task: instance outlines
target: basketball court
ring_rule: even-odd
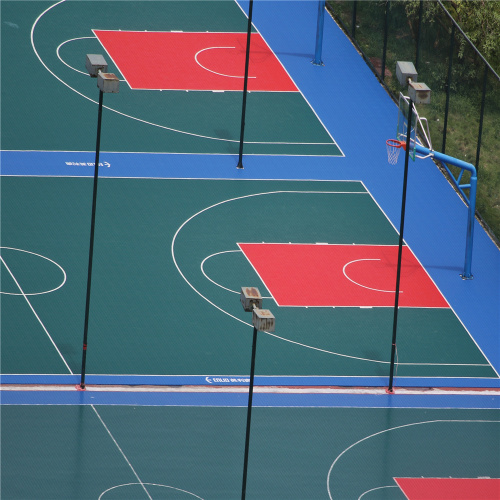
[[[30,81],[51,82],[42,87],[43,98],[31,97],[31,82],[26,82],[21,92],[27,96],[5,104],[6,110],[12,107],[20,114],[44,115],[44,125],[31,134],[15,125],[3,134],[4,149],[55,151],[80,151],[95,140],[94,125],[85,124],[98,95],[85,70],[85,54],[106,52],[110,71],[115,72],[122,82],[119,94],[104,104],[110,113],[106,144],[107,151],[232,154],[238,152],[241,109],[241,92],[245,62],[246,17],[238,5],[229,1],[191,3],[190,14],[176,2],[146,2],[137,14],[137,2],[125,3],[119,9],[111,2],[100,2],[89,6],[82,2],[58,2],[40,11],[39,6],[29,3],[23,9],[34,21],[30,29],[32,68]],[[246,154],[343,156],[341,150],[261,35],[257,31],[251,36],[254,46],[246,131]],[[18,15],[8,4],[4,9],[6,18]]]
[[[241,454],[244,438],[246,394],[191,394],[190,401],[175,394],[157,394],[153,401],[125,393],[119,403],[99,405],[99,393],[87,392],[85,399],[96,395],[93,405],[73,403],[60,391],[50,404],[39,399],[37,405],[10,404],[3,409],[2,424],[12,432],[3,434],[3,454],[18,457],[15,463],[5,461],[3,468],[3,490],[13,498],[33,498],[33,485],[23,479],[19,469],[33,471],[37,495],[52,498],[156,498],[161,499],[236,498],[241,487]],[[498,489],[498,447],[491,437],[499,432],[498,410],[458,409],[355,408],[344,406],[354,404],[385,404],[372,396],[343,399],[343,395],[316,395],[308,401],[298,395],[256,394],[256,405],[253,413],[247,496],[251,498],[358,498],[362,496],[381,499],[422,498],[431,480],[442,499],[456,498],[456,488],[474,490],[471,499],[495,498]],[[417,395],[418,403],[429,403]],[[10,393],[5,397],[11,403]]]
[[[240,496],[253,324],[240,302],[241,287],[257,287],[276,320],[276,331],[258,331],[247,498],[384,499],[455,498],[458,490],[474,500],[497,498],[500,489],[499,414],[499,251],[477,223],[474,237],[473,280],[461,280],[467,209],[430,160],[417,160],[410,172],[406,231],[402,248],[394,395],[386,393],[391,362],[402,167],[388,165],[384,142],[395,133],[398,109],[330,17],[325,18],[324,66],[311,65],[317,17],[317,2],[256,2],[252,29],[243,169],[236,169],[239,142],[248,4],[226,0],[218,2],[85,2],[2,2],[2,91],[17,98],[2,100],[1,252],[2,492],[5,498],[166,499],[232,499]],[[85,54],[102,54],[120,80],[120,93],[105,95],[97,200],[85,391],[74,388],[80,383],[83,327],[87,282],[98,89],[85,70]],[[371,133],[360,138],[360,116],[370,122]],[[14,79],[25,68],[29,69],[28,79]]]
[[[89,347],[89,374],[240,376],[246,372],[250,324],[238,301],[241,286],[261,287],[267,308],[274,310],[279,319],[279,330],[265,335],[260,374],[276,378],[275,384],[287,384],[288,377],[330,376],[333,386],[339,376],[369,377],[375,386],[387,371],[390,352],[398,233],[360,182],[145,179],[102,179],[96,235],[91,321]],[[79,373],[81,336],[79,308],[85,295],[87,198],[89,184],[85,179],[8,177],[3,180],[5,229],[21,227],[31,228],[17,247],[4,248],[2,258],[7,275],[3,280],[3,372],[30,375]],[[401,296],[401,342],[398,346],[398,373],[408,386],[416,383],[414,377],[454,377],[461,386],[471,377],[497,378],[496,372],[409,247],[405,247]],[[14,359],[10,352],[21,352],[34,342],[45,346]],[[34,245],[44,247],[44,254],[31,252]],[[30,209],[20,193],[30,193]]]

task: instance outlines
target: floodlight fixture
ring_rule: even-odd
[[[262,308],[262,297],[259,291],[256,287],[242,287],[240,295],[240,301],[242,305],[245,312],[252,312],[255,306],[257,308]]]
[[[418,82],[410,81],[408,85],[408,94],[411,100],[416,104],[430,104],[431,98],[431,89],[423,82]]]
[[[114,73],[107,73],[99,71],[97,77],[97,85],[100,90],[105,93],[119,93],[119,80]]]
[[[86,67],[87,71],[92,78],[97,78],[99,71],[107,72],[108,65],[103,56],[99,54],[86,54]]]
[[[102,55],[98,54],[86,54],[86,68],[91,78],[97,78],[97,85],[100,91],[104,93],[119,93],[119,78],[113,73],[108,73],[108,64]]]
[[[413,63],[408,61],[396,61],[396,76],[401,86],[405,86],[408,84],[409,80],[413,81],[417,81],[418,74]]]
[[[431,96],[431,89],[423,82],[417,82],[418,77],[418,73],[413,63],[408,61],[396,61],[396,76],[400,85],[404,87],[408,86],[408,93],[411,100],[416,104],[430,104]]]
[[[260,331],[275,332],[275,318],[271,311],[267,309],[254,308],[253,313],[252,319],[252,323],[255,328]]]

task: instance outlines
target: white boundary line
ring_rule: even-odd
[[[90,404],[91,407],[95,413],[101,423],[104,427],[110,437],[122,456],[132,471],[134,475],[150,500],[153,500],[144,484],[138,475],[134,468],[121,448],[109,429],[100,415],[93,404]]]
[[[417,257],[409,245],[403,240],[404,245],[407,246],[411,253],[427,274],[429,278],[439,291],[447,303],[449,307],[453,312],[455,316],[483,356],[488,362],[492,369],[494,371],[498,378],[500,378],[500,374],[493,365],[483,351],[477,342],[466,327],[459,316],[449,302],[430,275],[425,267]],[[374,197],[366,187],[362,181],[360,181],[363,186],[367,191],[370,195],[374,202],[378,207],[395,230],[399,236],[399,232],[394,225],[390,219],[381,207]]]
[[[88,78],[88,73],[73,67],[69,64],[63,60],[62,56],[60,54],[60,50],[62,46],[69,42],[73,42],[74,41],[88,39],[95,40],[95,37],[78,37],[70,39],[69,39],[61,43],[57,48],[56,52],[57,56],[62,63],[72,70],[83,75]],[[126,82],[124,78],[119,81]]]
[[[208,281],[212,282],[212,283],[221,288],[234,294],[240,294],[240,291],[230,289],[218,283],[209,277],[206,273],[204,267],[205,262],[209,259],[216,256],[229,253],[242,253],[241,250],[227,250],[225,251],[217,252],[210,255],[204,258],[200,266],[202,273]],[[264,296],[261,298],[267,299],[271,299],[273,298]]]
[[[168,485],[159,484],[153,483],[144,483],[127,483],[114,486],[109,488],[102,492],[98,499],[101,500],[103,496],[108,492],[116,489],[122,487],[137,485],[141,485],[145,490],[144,486],[151,486],[165,488],[174,490],[178,492],[185,493],[200,500],[204,500],[203,498],[189,491],[178,488]],[[146,490],[146,492],[149,497],[149,493]]]
[[[211,279],[206,273],[204,269],[204,265],[207,260],[212,257],[228,253],[236,253],[241,251],[239,250],[227,250],[225,251],[217,252],[210,255],[204,258],[200,266],[202,273],[208,281],[212,282],[212,283],[221,288],[234,294],[238,294],[241,292],[227,288]]]
[[[57,345],[49,333],[47,329],[36,312],[30,301],[20,285],[9,267],[1,255],[0,254],[0,259],[18,288],[24,298],[49,339],[56,351],[71,375],[73,375],[72,371],[59,349]]]
[[[248,375],[221,374],[199,375],[173,375],[157,374],[153,375],[131,374],[112,374],[90,373],[89,376],[102,378],[102,381],[89,384],[96,387],[109,386],[118,386],[112,382],[118,377],[130,378],[134,379],[131,386],[143,387],[148,386],[154,387],[189,386],[212,387],[233,387],[235,383],[248,383]],[[348,387],[358,387],[369,388],[385,387],[381,380],[387,377],[376,375],[326,375],[322,376],[310,375],[296,375],[298,376],[267,374],[258,374],[255,380],[274,379],[273,387],[327,387],[331,388]],[[404,376],[398,376],[398,380],[406,382],[403,386],[398,385],[396,389],[407,390],[422,387],[422,381],[428,381],[421,390],[425,391],[442,390],[452,394],[470,390],[472,395],[482,391],[493,391],[496,396],[500,387],[494,386],[488,387],[481,383],[491,381],[498,382],[498,378],[494,377],[450,376]],[[35,377],[66,377],[64,373],[54,374],[47,374],[3,373],[0,378],[11,377],[19,377],[31,380]],[[20,384],[24,387],[36,387],[37,383],[29,382],[2,382],[0,386],[0,390],[6,390],[10,387],[16,388]],[[476,385],[458,386],[452,384],[458,380],[463,381],[474,381]],[[381,382],[377,385],[364,385],[364,381],[369,382],[375,379]],[[45,385],[55,386],[64,386],[64,383],[49,383]],[[433,386],[431,382],[437,379],[442,382],[437,386]],[[312,379],[320,379],[325,381],[319,385]],[[200,383],[199,379],[205,380],[208,384]],[[75,387],[74,383],[70,382],[71,390]],[[222,383],[215,379],[227,379]],[[444,381],[450,381],[450,385],[444,385]],[[271,387],[267,383],[259,387]],[[104,383],[107,378],[112,379],[108,383]],[[352,385],[352,379],[359,381]],[[235,382],[230,379],[240,379]],[[185,384],[191,380],[194,382]]]
[[[85,99],[98,105],[97,101],[85,95],[69,85],[52,71],[43,60],[36,49],[34,41],[34,31],[40,19],[49,11],[67,0],[61,0],[49,7],[39,15],[32,26],[30,38],[33,51],[40,62],[43,66],[52,76],[69,89]],[[240,140],[215,137],[179,130],[174,128],[156,124],[122,112],[107,106],[102,107],[119,115],[148,125],[155,126],[162,129],[199,138],[232,143],[239,143]],[[333,143],[327,143],[321,142],[317,143],[299,142],[283,142],[245,141],[246,144],[277,145],[315,145],[336,146],[343,156],[345,156],[336,142],[332,139]],[[324,124],[320,121],[328,135],[331,136]],[[309,106],[311,105],[306,100]],[[323,156],[321,155],[313,155],[316,156]],[[302,97],[304,97],[301,92]],[[99,42],[96,36],[97,41]]]
[[[196,63],[203,69],[207,71],[216,75],[225,77],[229,78],[244,79],[246,76],[236,75],[229,75],[217,72],[208,68],[200,63],[198,59],[198,55],[208,50],[219,49],[229,49],[233,50],[237,47],[223,47],[215,46],[213,47],[207,47],[198,51],[194,57]],[[248,76],[248,78],[254,79],[258,77],[252,76]]]
[[[107,155],[112,154],[133,154],[156,155],[173,155],[212,156],[230,156],[234,157],[236,153],[227,153],[217,152],[211,153],[189,152],[160,152],[138,151],[106,151],[104,150],[100,152]],[[271,154],[261,153],[245,153],[246,156],[280,157],[304,157],[309,158],[313,157],[322,158],[341,158],[341,156],[333,154],[324,155],[314,154],[309,154],[275,153]],[[95,155],[95,151],[75,151],[53,150],[0,150],[0,152],[29,153],[87,153]],[[286,144],[305,145],[327,145],[331,143],[288,143]],[[258,143],[261,144],[279,144],[277,143]],[[313,181],[317,179],[306,179],[305,180]],[[267,180],[277,180],[275,179],[264,179]],[[6,176],[6,174],[0,174]]]
[[[251,327],[251,324],[235,316],[214,303],[204,295],[189,281],[181,270],[175,256],[175,244],[177,237],[182,229],[192,220],[199,215],[211,209],[221,205],[227,203],[247,198],[266,195],[272,195],[285,193],[308,194],[370,194],[368,190],[361,192],[341,192],[282,190],[267,192],[253,193],[220,201],[201,210],[191,216],[182,223],[174,234],[171,245],[171,254],[174,265],[181,276],[188,285],[202,298],[215,308],[225,314],[239,322]],[[321,352],[347,358],[387,365],[391,362],[354,356],[327,350],[305,344],[285,338],[270,332],[263,332],[268,335],[287,342]],[[444,363],[397,363],[402,366],[406,365],[413,366],[490,366],[495,370],[481,351],[481,352],[489,364]]]
[[[275,302],[278,307],[282,307],[272,293],[269,286],[268,285],[264,280],[263,278],[257,270],[252,262],[248,257],[241,247],[241,244],[246,244],[238,242],[237,244],[238,246],[240,251],[246,259],[247,261],[254,271],[259,280],[262,282],[268,291],[270,295],[270,298]]]
[[[383,293],[395,293],[395,290],[385,290],[373,288],[359,283],[355,281],[348,276],[346,272],[346,268],[353,263],[369,261],[381,261],[381,259],[375,258],[377,259],[371,258],[365,258],[361,259],[356,259],[346,263],[343,267],[343,273],[346,279],[347,279],[357,286],[370,290]],[[400,289],[399,293],[403,293],[402,289],[401,291]]]
[[[337,307],[348,308],[361,308],[370,309],[374,307],[380,308],[381,307],[390,308],[394,306],[331,306],[333,305],[322,306],[308,305],[310,306],[294,305],[284,305],[279,303],[273,295],[272,298],[279,307],[318,308],[333,308]],[[356,282],[347,276],[345,269],[350,264],[361,261],[380,261],[380,259],[359,259],[346,263],[343,268],[343,273],[346,279],[347,279],[356,285],[374,291],[386,293],[395,293],[395,291],[375,289]],[[240,249],[245,256],[259,278],[269,291],[269,286],[267,285],[262,277],[245,253],[241,248],[240,243],[237,243]],[[394,247],[398,245],[380,245],[358,244],[353,244],[351,245],[360,247],[365,246],[373,247],[375,246]],[[440,307],[404,306],[408,309],[414,308],[421,309],[425,308],[436,309],[442,308]],[[328,243],[314,243],[317,245],[340,246],[346,246],[342,244]],[[263,242],[260,244],[274,245],[272,244],[282,245],[286,245],[286,243]],[[289,244],[296,245],[315,245],[312,243],[303,243],[289,242]],[[258,244],[260,243],[246,242],[241,242],[242,245],[249,244]]]
[[[111,54],[107,51],[105,47],[99,38],[95,33],[95,31],[109,31],[107,30],[97,30],[93,29],[91,30],[94,35],[94,36],[97,41],[102,47],[105,52],[109,57],[120,73],[127,85],[128,85],[129,89],[133,90],[133,88],[126,78],[124,73],[116,62],[113,58]],[[111,31],[115,31],[119,32],[121,30],[109,30]]]
[[[344,153],[318,115],[314,109],[311,105],[309,101],[305,96],[302,91],[291,76],[281,61],[260,32],[252,21],[252,25],[256,31],[269,48],[272,53],[280,63],[285,71],[300,93],[305,101],[308,105],[331,139],[338,148],[342,155],[342,157],[346,157]],[[248,20],[248,16],[243,9],[239,4],[237,0],[234,0],[240,8],[244,15]]]
[[[108,385],[86,384],[86,392],[150,393],[203,393],[248,393],[249,376],[240,377],[246,379],[246,385],[149,385],[145,384],[139,385]],[[368,387],[356,386],[352,387],[334,386],[289,386],[281,385],[267,386],[256,385],[253,391],[264,394],[336,394],[359,395],[375,395],[388,396],[386,387]],[[408,395],[433,396],[478,396],[500,398],[500,388],[495,389],[481,388],[476,389],[464,388],[443,389],[439,388],[413,388],[397,387],[396,393],[398,397]],[[0,390],[4,391],[27,392],[33,391],[44,392],[74,392],[75,385],[53,384],[44,385],[38,384],[0,384]],[[469,409],[488,409],[479,407]],[[498,407],[493,407],[489,409],[498,409]]]
[[[337,307],[342,308],[360,308],[364,309],[379,308],[393,308],[393,305],[363,306],[319,306],[313,305],[307,306],[287,305],[279,304],[273,296],[273,298],[279,307],[287,307],[294,308],[298,307],[313,308],[333,308]],[[400,306],[400,308],[407,309],[452,309],[447,302],[448,306],[441,306],[437,307],[429,306]],[[341,243],[311,243],[289,242],[289,244],[298,245],[314,245],[345,246],[349,246],[349,244]],[[364,244],[352,243],[352,246],[361,247],[365,246],[372,247],[398,247],[394,244]],[[428,277],[428,274],[409,247],[405,244],[404,246],[411,252],[417,262],[424,270]],[[338,192],[335,194],[366,194],[363,192]],[[429,275],[429,278],[444,300],[446,299]],[[370,288],[355,282],[344,273],[345,277],[350,281],[361,287]],[[261,242],[263,244],[274,245],[272,244],[283,245],[287,243],[265,242]],[[264,281],[251,262],[250,262],[259,278],[265,285],[268,288]],[[396,291],[390,291],[371,289],[376,291],[393,293]],[[260,244],[255,242],[241,242],[241,244]],[[358,259],[361,260],[381,260],[379,259]],[[351,263],[357,261],[352,261],[343,266],[345,267]]]
[[[330,500],[334,499],[331,492],[330,483],[331,474],[334,467],[341,457],[347,452],[357,445],[373,437],[395,430],[419,425],[437,423],[500,423],[500,421],[492,420],[449,420],[444,419],[440,420],[435,420],[415,422],[392,427],[372,434],[365,437],[352,444],[339,454],[332,463],[327,475],[327,489]]]
[[[391,488],[398,488],[398,485],[390,485],[386,486],[381,486],[373,488],[370,489],[366,491],[359,496],[358,500],[362,500],[362,499],[365,495],[374,491]]]
[[[0,251],[1,249],[12,250],[22,252],[37,256],[48,261],[52,263],[60,269],[63,274],[63,279],[61,283],[56,287],[52,289],[39,292],[35,292],[25,293],[27,292],[19,293],[7,292],[0,290],[0,294],[18,296],[22,295],[26,297],[26,296],[30,296],[41,295],[53,292],[61,288],[66,283],[67,277],[65,270],[58,263],[51,259],[40,254],[33,252],[17,248],[12,247],[0,246]]]

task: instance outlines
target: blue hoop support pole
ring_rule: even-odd
[[[318,5],[318,12],[317,25],[316,40],[315,53],[314,60],[311,62],[315,65],[323,65],[322,58],[321,59],[322,54],[323,36],[324,24],[325,8],[326,0],[319,0]]]
[[[468,214],[466,238],[466,244],[464,270],[461,276],[464,279],[473,279],[471,271],[475,215],[476,205],[477,179],[477,172],[475,167],[471,164],[458,159],[436,151],[432,151],[422,146],[416,144],[415,151],[420,154],[433,156],[436,160],[440,161],[450,174],[447,164],[455,166],[463,170],[469,171],[471,175],[469,184],[463,184],[459,185],[455,178],[455,184],[468,202]],[[469,195],[468,199],[462,189],[469,189]]]

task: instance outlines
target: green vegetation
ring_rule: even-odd
[[[500,46],[499,42],[500,32],[500,2],[489,0],[454,0],[442,2],[450,13],[484,57],[498,73],[500,68]]]
[[[452,29],[452,21],[437,1],[403,0],[349,1],[329,0],[328,6],[332,14],[354,41],[394,96],[403,90],[395,78],[395,67],[398,60],[412,61],[416,64],[420,81],[424,81],[432,90],[432,104],[419,107],[419,114],[428,118],[434,148],[473,164],[478,168],[477,211],[495,235],[500,239],[500,165],[497,159],[500,146],[500,80],[485,64],[480,55],[463,36],[458,29]],[[500,73],[500,2],[481,0],[455,0],[442,2],[449,12],[496,73]],[[387,21],[387,39],[384,55],[384,33]],[[486,95],[483,103],[483,89],[486,84]]]

